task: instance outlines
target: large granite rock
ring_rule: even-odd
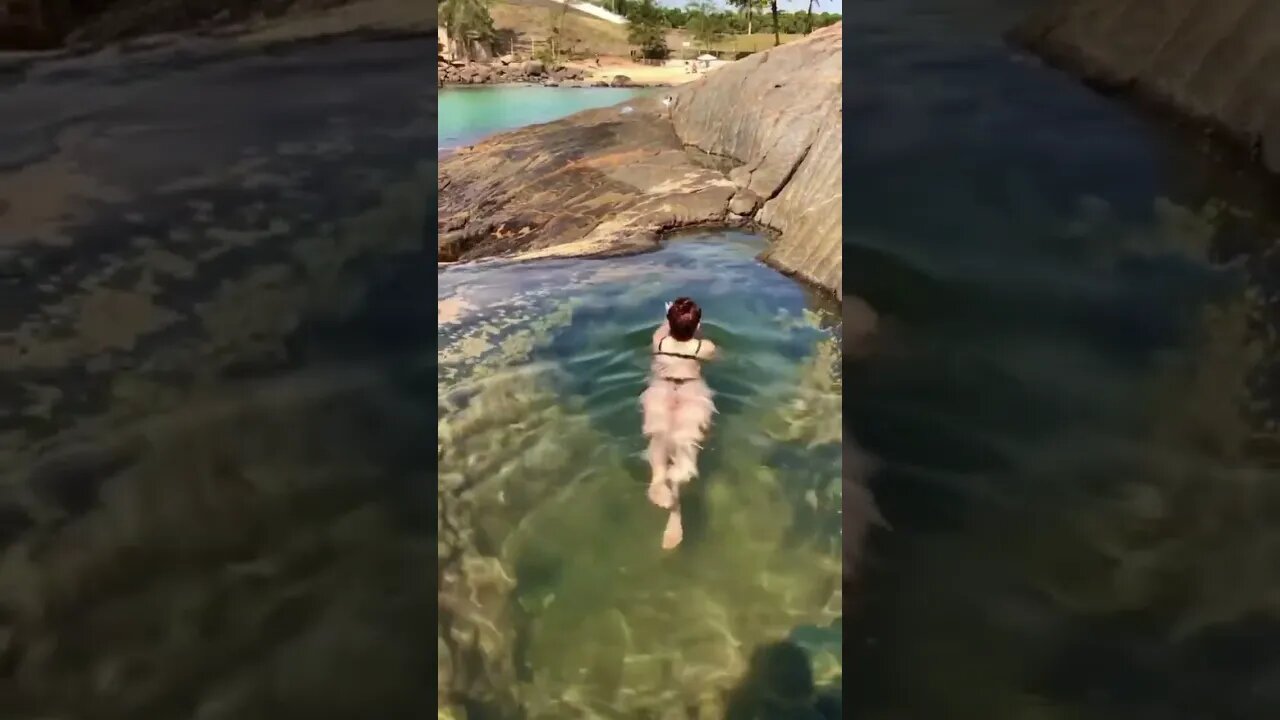
[[[736,166],[729,176],[746,196],[762,200],[754,212],[754,220],[779,232],[778,242],[765,253],[765,261],[841,295],[842,275],[842,114],[841,25],[815,32],[805,41],[757,54],[720,69],[676,93],[672,120],[681,143],[718,157],[730,159]]]
[[[1022,23],[1012,34],[1015,40],[1052,61],[1106,87],[1128,89],[1149,99],[1169,105],[1181,113],[1219,127],[1274,172],[1280,172],[1280,3],[1275,0],[1055,0]]]
[[[465,260],[498,255],[526,258],[624,253],[654,248],[664,232],[689,226],[758,224],[777,232],[777,240],[763,256],[766,261],[841,296],[841,26],[836,24],[798,41],[723,67],[669,95],[637,98],[620,105],[501,135],[443,159],[439,171],[439,248],[442,261]]]

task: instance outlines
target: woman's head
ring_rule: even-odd
[[[702,313],[698,305],[691,299],[687,297],[678,297],[668,309],[667,316],[671,336],[679,341],[687,341],[693,337],[699,325]]]

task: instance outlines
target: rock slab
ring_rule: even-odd
[[[755,221],[780,233],[778,240],[764,255],[764,261],[841,295],[842,271],[842,66],[842,36],[840,24],[811,34],[806,40],[750,56],[724,67],[681,89],[675,96],[672,114],[674,128],[683,145],[734,162],[731,178],[748,199],[759,199],[754,215]],[[740,196],[734,211],[746,206]]]
[[[1217,126],[1271,171],[1280,173],[1280,3],[1275,0],[1055,0],[1022,22],[1011,34],[1013,41],[1105,88],[1124,89],[1173,108],[1182,115]]]
[[[584,112],[559,121],[500,135],[442,158],[439,171],[439,248],[442,261],[470,260],[499,255],[521,258],[596,255],[636,252],[655,247],[663,233],[682,227],[755,224],[774,231],[778,237],[762,257],[767,263],[842,296],[841,205],[842,198],[841,27],[838,23],[797,41],[725,66],[669,94],[635,98],[615,107]]]

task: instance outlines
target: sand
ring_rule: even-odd
[[[610,80],[617,75],[624,75],[630,78],[634,85],[675,85],[687,83],[700,77],[708,72],[714,72],[714,69],[701,69],[697,74],[689,73],[683,65],[650,66],[637,63],[625,58],[611,57],[600,57],[598,67],[594,60],[570,63],[574,67],[587,71],[589,80]]]

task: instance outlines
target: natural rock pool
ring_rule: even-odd
[[[841,634],[839,307],[754,259],[767,241],[742,232],[703,231],[670,238],[657,252],[621,258],[463,264],[439,274],[440,646],[442,706],[524,707],[534,718],[642,717],[683,707],[689,718],[723,718],[727,712],[839,713]],[[638,397],[646,382],[649,337],[663,317],[664,302],[685,293],[703,304],[705,332],[723,348],[723,358],[706,369],[720,409],[686,507],[686,541],[675,553],[658,548],[665,514],[648,503]],[[544,103],[578,92],[537,89]],[[530,91],[519,87],[508,102],[519,103]],[[499,102],[502,89],[490,89],[488,102]]]

